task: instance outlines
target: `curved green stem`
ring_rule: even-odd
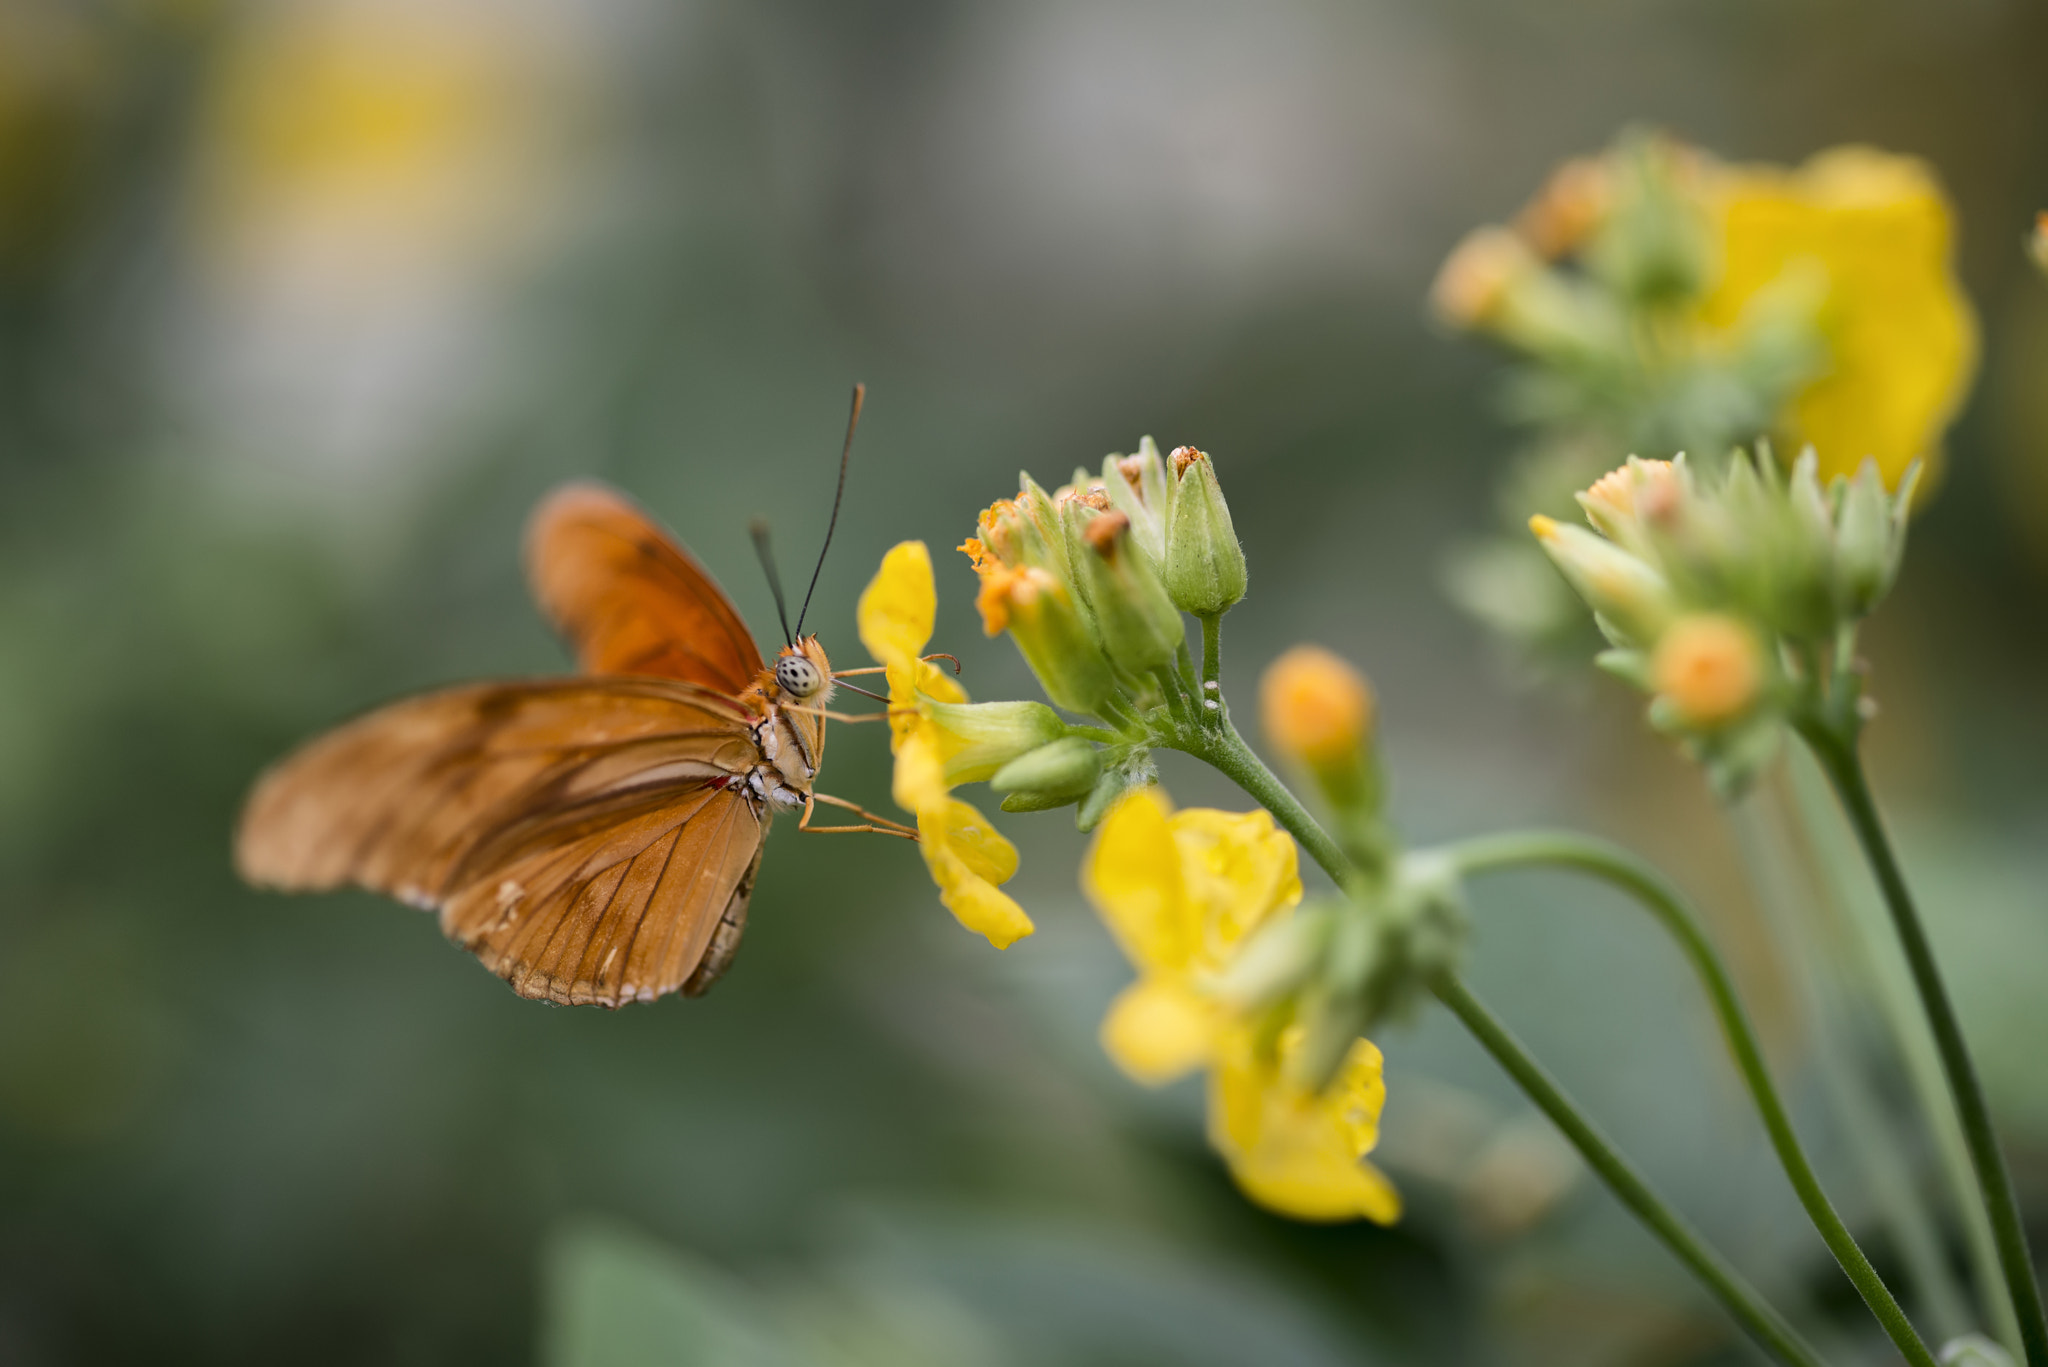
[[[1446,975],[1433,985],[1437,998],[1450,1009],[1569,1139],[1615,1196],[1681,1260],[1759,1344],[1781,1361],[1803,1367],[1820,1367],[1821,1359],[1739,1273],[1708,1246],[1695,1229],[1656,1195],[1641,1175],[1586,1116],[1516,1038],[1455,975]]]
[[[1159,737],[1161,744],[1187,752],[1218,769],[1268,810],[1340,887],[1348,886],[1357,875],[1339,845],[1243,739],[1225,715],[1216,728],[1190,728],[1182,734]]]
[[[1431,985],[1434,992],[1568,1138],[1611,1191],[1706,1285],[1750,1335],[1779,1361],[1798,1367],[1822,1367],[1821,1359],[1776,1312],[1667,1205],[1526,1050],[1457,977],[1448,974]],[[1218,728],[1156,738],[1158,743],[1190,753],[1217,768],[1265,807],[1339,886],[1350,886],[1360,878],[1340,846],[1237,733],[1225,714]]]
[[[2048,1367],[2048,1325],[2012,1183],[1991,1120],[1986,1097],[1916,907],[1878,811],[1853,736],[1809,718],[1798,727],[1831,782],[1875,874],[1932,1029],[1966,1139],[1985,1209],[1990,1219],[2007,1288],[2015,1310],[2029,1367]]]
[[[1550,866],[1582,872],[1622,888],[1650,910],[1676,939],[1701,980],[1784,1169],[1816,1229],[1901,1354],[1916,1367],[1936,1367],[1933,1356],[1830,1203],[1803,1150],[1768,1071],[1756,1035],[1720,957],[1680,894],[1650,865],[1605,842],[1568,832],[1531,832],[1479,838],[1442,849],[1465,874],[1533,866]]]

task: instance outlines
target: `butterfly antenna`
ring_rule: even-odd
[[[852,444],[864,401],[865,385],[857,382],[853,390],[851,410],[842,452],[837,490],[825,540],[797,622],[796,635],[800,638],[804,620],[821,571],[825,556],[830,544],[843,495]]]
[[[790,630],[784,593],[772,555],[769,528],[765,520],[756,517],[750,524],[749,530],[760,562],[764,571],[776,605],[779,622],[784,632],[786,645],[793,644],[794,638]]]

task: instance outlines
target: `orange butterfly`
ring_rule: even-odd
[[[258,778],[242,815],[234,847],[238,872],[252,884],[299,892],[357,884],[438,913],[442,929],[526,997],[611,1007],[681,991],[699,996],[727,969],[737,946],[773,814],[802,808],[801,830],[916,832],[814,790],[828,716],[829,702],[836,677],[816,637],[793,633],[770,669],[725,593],[681,546],[624,497],[596,484],[568,484],[545,498],[532,516],[526,542],[528,572],[539,605],[575,647],[583,676],[464,685],[389,705],[307,743]],[[868,825],[811,827],[818,801],[857,811]]]

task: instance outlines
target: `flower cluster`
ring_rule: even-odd
[[[1210,456],[1187,446],[1163,458],[1148,437],[1135,455],[1107,457],[1099,477],[1078,469],[1071,483],[1049,493],[1026,473],[1017,496],[997,501],[980,514],[976,534],[961,545],[981,581],[976,601],[987,635],[1010,634],[1050,700],[1070,712],[1093,715],[1112,727],[1101,750],[1077,736],[991,776],[1009,811],[1077,805],[1080,828],[1093,829],[1121,796],[1155,778],[1141,718],[1162,709],[1185,722],[1221,705],[1213,698],[1197,699],[1183,612],[1213,622],[1245,596],[1247,569]]]
[[[1591,530],[1538,515],[1529,524],[1542,548],[1589,607],[1611,647],[1599,657],[1603,667],[1654,695],[1651,722],[1684,743],[1723,791],[1737,791],[1776,750],[1785,721],[1805,709],[1857,705],[1853,629],[1888,592],[1900,566],[1917,467],[1907,469],[1896,493],[1887,490],[1876,460],[1823,485],[1813,451],[1794,462],[1789,478],[1766,452],[1735,458],[1720,479],[1701,479],[1685,461],[1628,461],[1577,496]]]
[[[1559,519],[1572,513],[1571,496],[1625,451],[1719,463],[1730,450],[1769,436],[1787,450],[1814,449],[1822,478],[1853,474],[1869,459],[1892,489],[1916,461],[1938,472],[1941,436],[1961,404],[1977,365],[1976,319],[1953,271],[1953,214],[1932,172],[1917,160],[1852,146],[1821,153],[1800,169],[1729,164],[1665,138],[1632,134],[1601,155],[1566,162],[1508,226],[1477,229],[1445,261],[1433,291],[1438,317],[1498,342],[1519,358],[1510,399],[1535,436],[1502,488],[1503,535],[1468,547],[1450,563],[1451,590],[1461,605],[1539,660],[1580,653],[1579,618],[1509,533],[1532,508]]]
[[[1395,1219],[1400,1203],[1387,1179],[1362,1161],[1375,1143],[1383,1091],[1378,1050],[1363,1034],[1449,958],[1443,918],[1425,915],[1378,824],[1379,783],[1369,754],[1373,705],[1366,683],[1333,655],[1298,649],[1269,677],[1261,708],[1285,755],[1316,779],[1364,873],[1346,894],[1302,904],[1297,847],[1268,812],[1171,811],[1156,785],[1153,749],[1179,748],[1212,760],[1233,753],[1256,765],[1232,728],[1214,674],[1217,622],[1245,594],[1246,568],[1210,457],[1186,446],[1163,458],[1148,438],[1133,456],[1110,456],[1101,472],[1049,492],[1025,475],[1018,495],[988,507],[964,547],[980,579],[977,605],[988,634],[1009,633],[1053,703],[1101,724],[1072,723],[1040,701],[970,703],[956,681],[923,657],[937,610],[929,556],[921,542],[892,549],[858,607],[861,638],[887,675],[897,803],[916,814],[923,852],[945,903],[962,923],[1003,947],[1031,931],[1031,920],[998,886],[1016,869],[1016,852],[954,788],[987,780],[1013,812],[1076,806],[1079,827],[1098,832],[1082,881],[1141,978],[1115,1002],[1103,1027],[1104,1047],[1131,1076],[1155,1085],[1201,1068],[1210,1074],[1210,1137],[1248,1196],[1271,1209],[1308,1220]],[[1206,677],[1196,677],[1183,612],[1202,620]]]

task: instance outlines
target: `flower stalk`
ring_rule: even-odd
[[[1669,1205],[1455,972],[1441,973],[1430,988],[1569,1140],[1614,1195],[1709,1289],[1751,1337],[1782,1363],[1820,1367],[1821,1359],[1788,1322]],[[1353,887],[1360,877],[1339,844],[1252,749],[1229,722],[1226,705],[1218,728],[1161,737],[1161,742],[1208,762],[1259,802],[1336,883]],[[1933,1367],[1934,1361],[1878,1280],[1875,1290],[1882,1293],[1917,1353],[1901,1349],[1916,1367]],[[1472,846],[1460,861],[1487,854],[1484,847]],[[1827,1200],[1813,1185],[1823,1207]],[[1868,1269],[1858,1249],[1854,1256]]]
[[[1845,707],[1833,698],[1843,690],[1830,689],[1832,705],[1812,710],[1795,719],[1795,726],[1828,777],[1880,887],[1929,1022],[1948,1081],[1995,1240],[2028,1367],[2048,1367],[2048,1325],[2011,1179],[1991,1121],[1988,1103],[1931,946],[1868,783],[1856,739],[1860,722],[1853,704]]]
[[[1758,1039],[1719,955],[1679,893],[1650,866],[1605,843],[1569,832],[1526,832],[1474,839],[1442,850],[1465,874],[1543,866],[1574,870],[1611,883],[1644,905],[1678,942],[1702,984],[1783,1167],[1815,1227],[1903,1357],[1917,1367],[1934,1367],[1934,1358],[1831,1204],[1806,1156],[1766,1066]]]

